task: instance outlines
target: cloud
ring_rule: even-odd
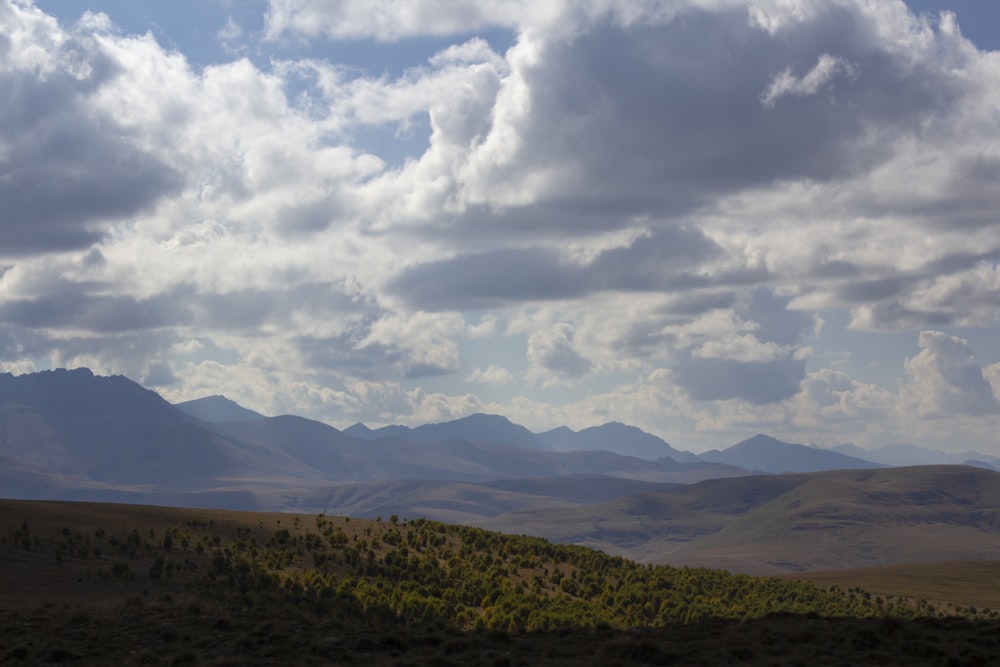
[[[779,98],[788,95],[803,97],[817,94],[822,88],[827,87],[838,74],[849,77],[854,76],[857,72],[857,68],[843,59],[825,53],[820,55],[816,64],[810,71],[800,78],[796,78],[792,73],[791,68],[787,68],[773,78],[761,98],[761,103],[767,108],[773,107]]]
[[[506,384],[512,382],[514,378],[511,372],[505,368],[491,364],[487,369],[475,368],[463,381],[468,383],[491,384]]]
[[[177,193],[182,181],[180,175],[115,118],[93,104],[119,77],[123,65],[83,28],[64,33],[52,19],[33,6],[5,3],[0,4],[0,87],[5,91],[0,108],[0,255],[13,256],[86,247],[107,235],[108,224],[146,210],[163,196]]]
[[[427,35],[448,35],[474,32],[493,26],[516,26],[535,3],[518,0],[504,0],[486,3],[464,3],[460,5],[440,0],[422,0],[402,4],[380,0],[373,2],[350,0],[334,3],[305,0],[270,0],[266,21],[267,34],[273,40],[288,33],[304,35],[310,37],[325,36],[336,39],[373,38],[380,41],[394,41],[402,38]]]
[[[902,3],[745,1],[488,3],[394,2],[270,1],[264,33],[250,29],[260,20],[241,7],[214,37],[243,58],[199,68],[149,35],[130,35],[101,13],[61,26],[32,4],[0,2],[0,362],[15,365],[84,364],[141,378],[177,398],[237,391],[265,412],[294,411],[328,419],[417,420],[491,407],[581,425],[616,411],[656,428],[813,430],[830,434],[837,425],[863,437],[938,437],[948,425],[977,437],[988,432],[996,405],[958,348],[929,337],[905,368],[901,348],[880,359],[880,370],[858,368],[847,353],[859,330],[928,331],[984,340],[969,327],[994,327],[1000,314],[997,117],[1000,65],[961,36],[953,17],[916,17]],[[489,379],[505,379],[506,405],[488,404],[472,393]],[[977,342],[984,382],[994,377],[998,350]],[[393,62],[384,72],[355,66],[372,49]],[[834,357],[849,359],[835,372],[820,363]]]
[[[690,270],[719,253],[718,247],[697,230],[684,227],[665,227],[638,236],[627,245],[597,252],[589,262],[581,263],[564,258],[553,248],[519,248],[467,254],[414,266],[404,270],[388,284],[388,288],[416,307],[439,309],[487,307],[528,301],[579,298],[598,291],[677,291],[685,288],[741,282],[740,273],[724,274],[713,280],[692,274]],[[455,274],[464,276],[463,281],[454,281]]]
[[[787,301],[766,290],[755,291],[747,301],[735,308],[714,308],[688,320],[669,324],[661,330],[664,343],[675,350],[673,367],[677,383],[697,401],[742,400],[754,405],[774,404],[789,398],[798,392],[805,375],[805,361],[811,351],[800,344],[803,335],[812,331],[816,323],[808,315],[787,309]]]
[[[912,403],[919,415],[929,417],[948,415],[962,415],[977,416],[1000,413],[1000,405],[989,381],[984,377],[983,368],[975,362],[973,352],[966,340],[937,331],[922,331],[919,335],[919,345],[921,350],[917,355],[906,360],[905,367],[909,379],[904,388],[907,400]]]
[[[529,366],[526,376],[529,381],[547,387],[555,386],[565,383],[571,383],[580,378],[591,370],[592,364],[575,349],[573,328],[565,323],[559,323],[552,326],[533,332],[528,339],[527,355]]]
[[[947,77],[921,62],[903,64],[880,50],[879,38],[861,13],[842,8],[810,13],[794,30],[777,36],[749,27],[744,7],[689,12],[682,19],[653,21],[644,31],[600,17],[572,40],[525,38],[507,54],[513,72],[499,95],[492,132],[469,158],[469,200],[514,205],[528,193],[541,200],[573,196],[605,202],[614,197],[623,215],[640,210],[661,215],[675,215],[702,207],[719,195],[788,178],[827,181],[879,164],[894,138],[909,131],[922,116],[946,113],[953,103]],[[760,105],[760,87],[785,63],[807,59],[824,63],[831,53],[857,64],[860,74],[823,96],[796,97],[795,103],[765,108]],[[874,139],[864,130],[875,122],[887,131]],[[520,194],[513,201],[505,197],[509,189]]]
[[[34,373],[37,370],[34,364],[29,360],[7,361],[0,360],[0,373],[9,373],[13,375],[18,375]]]
[[[774,361],[742,361],[730,359],[704,358],[691,358],[679,360],[675,367],[677,382],[697,401],[715,401],[739,399],[755,405],[765,405],[786,399],[798,392],[800,382],[805,374],[805,361],[785,358]]]

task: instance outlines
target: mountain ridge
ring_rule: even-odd
[[[680,462],[694,462],[700,460],[698,456],[689,452],[675,449],[665,441],[636,427],[614,421],[575,432],[564,425],[538,434],[500,415],[477,413],[459,419],[413,427],[393,425],[372,429],[360,422],[351,426],[343,432],[353,436],[371,440],[390,437],[417,442],[430,442],[455,438],[481,442],[492,442],[557,452],[604,450],[653,461],[664,458]]]
[[[266,418],[263,414],[248,409],[221,395],[214,395],[175,404],[173,405],[187,414],[205,422],[218,423],[238,421],[249,421]]]
[[[751,470],[775,474],[786,473],[816,472],[822,470],[869,468],[878,468],[884,465],[833,451],[808,447],[803,445],[784,442],[764,434],[757,434],[722,451],[714,450],[700,454],[703,460],[729,464]]]

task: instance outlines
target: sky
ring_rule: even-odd
[[[761,431],[791,442],[872,447],[893,443],[1000,454],[1000,29],[1000,3],[884,0],[399,0],[185,0],[0,0],[0,370],[14,374],[83,365],[101,374],[123,374],[176,402],[220,393],[264,414],[299,414],[338,426],[435,423],[479,412],[501,414],[536,431],[617,421],[632,424],[692,451],[724,447]]]

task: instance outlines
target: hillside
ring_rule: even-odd
[[[911,562],[992,559],[1000,550],[1000,473],[962,466],[929,466],[854,473],[827,474],[811,477],[789,492],[749,511],[698,543],[683,545],[670,556],[676,563],[695,563],[717,567],[735,566],[742,571],[775,572],[791,570],[823,570]]]
[[[524,532],[559,541],[582,544],[650,562],[719,567],[741,572],[776,573],[934,560],[967,560],[991,558],[1000,550],[1000,535],[996,517],[1000,515],[1000,473],[962,466],[924,467],[761,476],[707,481],[693,485],[624,497],[609,503],[581,508],[560,508],[540,514],[517,512],[478,522],[491,529]]]
[[[947,619],[917,600],[877,598],[860,589],[833,588],[792,580],[755,578],[713,570],[646,567],[585,549],[427,521],[365,521],[341,517],[284,515],[112,505],[0,501],[0,660],[17,663],[128,664],[324,664],[361,661],[365,664],[505,664],[602,665],[776,663],[846,664],[877,663],[938,664],[944,656],[986,665],[999,655],[995,644],[980,641],[1000,630],[994,612],[962,610],[964,617]]]
[[[295,506],[314,508],[330,513],[370,518],[393,515],[428,518],[434,520],[474,525],[498,514],[519,511],[543,512],[572,505],[586,505],[603,502],[631,494],[676,486],[672,484],[657,484],[615,477],[592,475],[567,475],[555,477],[498,480],[493,482],[469,483],[428,480],[402,480],[356,484],[342,484],[313,491],[294,499]]]

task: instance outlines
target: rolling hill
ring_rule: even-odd
[[[394,514],[403,517],[420,517],[441,521],[474,525],[490,517],[516,511],[544,512],[557,508],[595,504],[642,492],[679,486],[668,483],[660,484],[600,475],[566,475],[554,477],[511,479],[474,483],[425,480],[398,480],[357,484],[342,484],[317,490],[294,498],[289,504],[331,514],[368,518],[387,517]]]
[[[772,574],[921,561],[990,559],[1000,550],[1000,473],[964,466],[932,466],[765,476],[712,480],[677,488],[623,497],[606,504],[549,510],[543,514],[516,512],[486,520],[478,524],[495,530],[524,532],[563,542],[578,543],[650,562],[719,567],[741,572]]]
[[[579,665],[880,664],[994,664],[1000,653],[997,635],[996,587],[980,587],[972,605],[931,605],[891,594],[899,589],[951,593],[938,577],[951,563],[918,571],[937,581],[934,588],[912,586],[912,573],[897,571],[884,579],[858,574],[887,592],[880,598],[847,582],[841,587],[783,578],[756,578],[703,568],[649,567],[583,548],[428,521],[369,521],[321,515],[272,514],[111,504],[0,500],[0,660],[4,664],[181,664],[550,665],[570,667]],[[980,564],[973,571],[980,576],[995,577],[996,564]],[[956,591],[965,601],[971,583],[965,579]]]

